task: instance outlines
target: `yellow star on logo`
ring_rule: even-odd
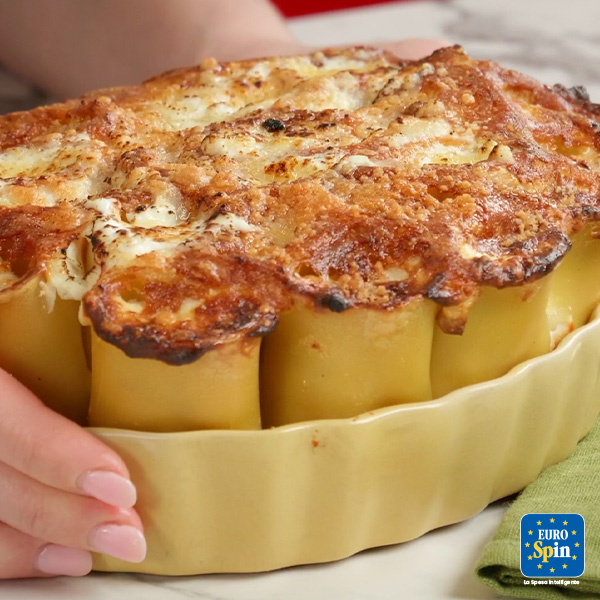
[[[575,543],[575,547],[579,547],[579,543]]]
[[[532,556],[530,556],[532,555],[528,556],[528,560],[532,560]]]
[[[528,533],[530,535],[534,534],[533,533],[531,529]]]
[[[551,568],[550,571],[552,573],[556,570],[553,568]]]
[[[563,523],[564,526],[565,524],[565,526],[569,523],[565,520]]]
[[[541,569],[542,567],[542,565],[540,564],[538,564],[538,569]]]
[[[552,523],[554,523],[555,519],[553,518],[551,518],[550,521]]]
[[[529,545],[531,544],[527,542],[525,545],[527,547],[531,546]]]
[[[563,564],[563,569],[566,569],[567,567],[567,565],[565,564]]]
[[[576,535],[576,531],[574,529],[572,532],[572,535]]]
[[[537,524],[539,526],[542,524],[541,521],[538,521]]]
[[[574,561],[575,560],[578,558],[575,556],[572,557]]]

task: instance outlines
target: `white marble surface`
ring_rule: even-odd
[[[252,575],[219,575],[185,578],[172,578],[126,575],[94,574],[82,579],[57,578],[53,580],[0,582],[0,597],[4,600],[66,600],[86,598],[94,600],[116,599],[173,600],[180,598],[202,598],[214,600],[272,600],[400,599],[431,600],[435,599],[482,600],[496,598],[494,594],[473,578],[473,570],[483,546],[492,536],[504,510],[501,501],[468,522],[435,531],[416,541],[398,546],[368,551],[335,564],[292,568],[273,573]],[[297,36],[307,43],[318,45],[365,43],[413,37],[441,37],[463,45],[473,56],[493,59],[533,75],[550,84],[586,85],[593,99],[600,100],[600,0],[449,0],[436,2],[424,1],[396,3],[296,19],[291,25]],[[40,101],[40,97],[0,72],[0,111],[27,108]]]
[[[93,574],[81,579],[58,578],[51,580],[40,580],[0,582],[0,599],[5,600],[121,600],[179,600],[183,599],[226,600],[429,600],[439,599],[474,600],[490,600],[498,597],[473,577],[473,569],[485,543],[492,537],[504,511],[504,502],[499,502],[469,521],[435,531],[415,541],[401,545],[366,551],[343,561],[322,565],[297,567],[264,574],[240,575],[216,575],[176,578],[130,575]]]

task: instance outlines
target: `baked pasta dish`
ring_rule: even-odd
[[[566,334],[586,323],[600,298],[600,157],[600,108],[590,102],[582,88],[549,87],[490,62],[472,60],[458,47],[442,49],[422,61],[406,63],[383,51],[359,48],[222,64],[208,59],[199,67],[169,72],[136,87],[108,89],[79,99],[0,117],[0,365],[20,379],[52,407],[80,423],[144,431],[178,431],[208,429],[258,429],[313,420],[351,417],[387,406],[431,401],[459,388],[501,376],[524,361],[552,351]]]

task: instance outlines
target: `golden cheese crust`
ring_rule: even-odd
[[[169,72],[137,87],[104,90],[70,102],[0,117],[0,284],[6,292],[39,272],[61,298],[82,300],[83,312],[101,338],[122,348],[128,355],[156,358],[175,364],[187,363],[219,344],[266,334],[275,326],[279,314],[302,296],[320,310],[342,311],[356,305],[388,310],[417,298],[429,298],[444,307],[470,307],[483,286],[503,287],[520,285],[550,273],[570,249],[570,237],[599,216],[600,107],[590,103],[582,89],[547,88],[532,79],[489,62],[472,60],[458,47],[441,49],[422,61],[406,63],[383,51],[361,48],[322,51],[310,55],[220,64],[208,59],[200,67]],[[460,332],[464,322],[439,318],[446,332]]]

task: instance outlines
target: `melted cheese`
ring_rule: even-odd
[[[147,322],[164,325],[174,337],[181,317],[190,331],[215,296],[233,289],[234,273],[243,279],[230,303],[241,302],[224,323],[215,311],[212,326],[189,335],[199,344],[206,331],[223,331],[225,338],[250,325],[265,331],[295,292],[314,297],[316,302],[392,308],[424,296],[450,306],[469,306],[481,287],[523,284],[534,273],[552,270],[568,247],[564,239],[577,229],[598,189],[598,138],[565,96],[523,80],[493,64],[474,61],[457,49],[445,49],[421,62],[405,64],[378,50],[352,49],[296,56],[221,64],[209,61],[200,68],[170,72],[134,89],[110,90],[24,116],[0,129],[0,215],[10,225],[14,209],[24,233],[31,233],[48,307],[57,298],[78,300],[106,311],[106,321],[118,331],[124,314],[133,315],[131,322],[142,331]],[[36,234],[36,209],[66,206],[82,212],[78,229],[51,248],[44,227]],[[128,295],[99,299],[132,278],[149,288],[143,277],[154,277],[164,273],[166,294],[179,295],[150,303]],[[268,270],[261,282],[269,292],[257,299],[254,276]],[[3,271],[2,286],[18,282]],[[190,289],[186,279],[209,282]],[[510,91],[529,86],[530,94]]]

